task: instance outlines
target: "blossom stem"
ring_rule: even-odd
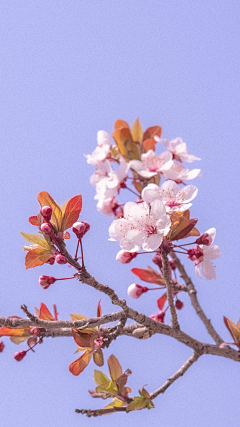
[[[62,280],[66,280],[75,278],[77,276],[70,276],[72,277],[62,278],[56,278],[56,281]]]
[[[84,261],[83,252],[82,239],[79,239],[80,243],[81,251],[82,267],[83,269],[84,267]]]
[[[80,240],[78,240],[76,251],[75,256],[75,258],[73,259],[77,260],[77,256],[79,247],[79,244]]]
[[[126,187],[126,184],[124,188],[128,189],[128,190],[138,197],[141,195],[138,194],[127,186]]]

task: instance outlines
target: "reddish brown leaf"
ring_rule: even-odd
[[[151,149],[155,151],[156,140],[155,142],[155,140],[151,138],[152,139],[148,139],[143,142],[144,153],[145,152],[146,152]]]
[[[112,134],[112,138],[113,137],[116,143],[121,154],[127,159],[128,159],[128,150],[126,147],[126,145],[132,142],[132,139],[130,131],[128,127],[117,128]]]
[[[97,310],[97,317],[101,317],[102,315],[101,302],[101,298],[98,303]]]
[[[43,320],[53,321],[55,320],[54,318],[44,303],[41,303],[39,311],[39,313],[38,317]]]
[[[38,216],[31,216],[29,219],[29,221],[32,225],[40,227],[38,226],[40,226],[38,218]]]
[[[93,353],[93,359],[95,364],[100,367],[103,366],[104,362],[103,354],[102,349],[101,349],[97,350],[97,351]]]
[[[52,255],[52,253],[51,252],[40,248],[35,248],[37,249],[30,250],[26,255],[25,259],[25,263],[26,269],[31,268],[42,265],[46,262],[48,261],[48,260]]]
[[[89,363],[91,359],[92,355],[92,351],[86,350],[79,358],[70,364],[69,369],[69,370],[73,375],[78,376],[86,367]]]
[[[110,373],[111,378],[113,381],[118,378],[122,375],[122,368],[117,358],[113,355],[111,355],[108,360],[109,371]]]
[[[65,232],[63,236],[64,239],[70,239],[70,233],[69,232]]]
[[[43,191],[38,194],[38,200],[42,208],[44,206],[49,206],[52,208],[52,212],[51,221],[58,231],[60,230],[60,228],[62,221],[62,212],[59,206],[46,191]]]
[[[223,316],[224,322],[231,335],[234,340],[235,343],[239,346],[240,346],[240,329],[229,319]]]
[[[123,120],[119,119],[117,120],[116,120],[114,125],[114,129],[118,129],[124,127],[129,128],[129,126],[127,122]]]
[[[160,311],[162,310],[164,306],[166,301],[167,301],[167,293],[163,294],[157,301],[157,304]]]
[[[72,329],[72,334],[74,339],[78,346],[86,348],[88,347],[91,348],[92,340],[92,335],[87,333],[85,333],[76,329]]]
[[[144,133],[143,140],[145,141],[146,139],[150,139],[154,137],[155,136],[156,136],[160,137],[162,132],[162,128],[159,126],[152,126],[154,127],[149,127]]]
[[[134,268],[130,271],[136,275],[142,280],[149,283],[154,283],[160,285],[165,286],[165,282],[161,275],[153,270],[148,270],[136,268]]]
[[[67,230],[69,228],[77,221],[82,208],[82,197],[81,195],[77,195],[69,200],[66,205],[65,211],[63,217],[62,223],[59,230],[63,231]]]

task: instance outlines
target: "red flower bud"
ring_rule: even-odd
[[[66,264],[68,261],[67,260],[63,255],[59,254],[57,255],[56,255],[55,259],[58,264]]]
[[[191,248],[187,250],[188,255],[187,255],[189,259],[192,259],[190,260],[195,261],[202,257],[203,253],[199,246],[196,248]]]
[[[161,256],[160,254],[156,254],[156,256],[155,254],[152,260],[156,265],[158,265],[159,268],[162,269],[162,261]]]
[[[55,278],[51,276],[44,275],[39,277],[39,281],[40,285],[44,288],[42,289],[47,289],[51,284],[55,283],[56,279]]]
[[[123,250],[122,250],[117,253],[116,260],[117,260],[124,264],[129,263],[137,256],[137,252],[127,252]]]
[[[86,233],[90,228],[90,224],[84,221],[83,221],[81,222],[77,222],[73,224],[72,229],[72,230],[80,240]]]
[[[53,265],[55,262],[55,256],[51,256],[46,263],[51,264],[49,265]]]
[[[19,351],[21,352],[16,352],[14,355],[14,359],[18,361],[20,361],[26,356],[27,352],[28,351]]]
[[[44,219],[48,222],[51,218],[52,212],[52,208],[49,206],[43,206],[42,208],[41,206],[40,213]]]
[[[41,226],[41,230],[44,234],[49,235],[51,235],[53,231],[51,225],[48,223],[43,223]]]
[[[209,246],[212,242],[212,238],[211,237],[208,233],[205,233],[199,237],[196,241],[196,242],[199,246],[201,244]]]
[[[151,318],[152,319],[161,323],[164,323],[165,315],[165,311],[163,310],[158,313],[150,316]]]
[[[175,305],[176,309],[181,310],[183,308],[184,304],[183,302],[177,299],[175,303]]]
[[[148,291],[148,288],[146,286],[142,286],[134,283],[128,287],[128,291],[127,291],[129,296],[133,298],[138,298],[144,293]]]
[[[3,341],[0,341],[0,352],[3,352],[5,346]]]

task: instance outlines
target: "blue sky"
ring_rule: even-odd
[[[217,329],[227,342],[230,338],[222,320],[224,314],[236,323],[239,318],[239,256],[237,247],[239,231],[239,100],[240,96],[239,21],[240,6],[236,1],[126,1],[43,1],[2,2],[0,6],[1,63],[0,70],[1,104],[0,116],[1,136],[0,174],[1,178],[1,259],[1,315],[21,315],[20,305],[24,303],[33,311],[42,301],[48,305],[57,304],[60,318],[69,319],[69,313],[80,313],[94,317],[99,296],[94,290],[74,282],[62,282],[44,291],[38,284],[38,275],[49,274],[61,277],[69,272],[66,266],[45,266],[26,271],[24,266],[23,241],[19,231],[35,232],[27,219],[38,211],[37,193],[46,189],[60,204],[80,192],[83,196],[82,218],[92,225],[85,242],[85,258],[89,272],[102,282],[111,285],[125,298],[128,284],[134,282],[131,267],[144,267],[137,258],[131,265],[120,265],[115,260],[119,245],[108,241],[109,218],[97,213],[94,191],[89,182],[92,169],[83,156],[95,148],[97,131],[103,129],[111,133],[115,119],[121,118],[131,123],[139,116],[144,127],[161,124],[164,137],[173,138],[180,136],[186,141],[190,152],[202,158],[201,165],[203,176],[194,182],[200,190],[192,208],[192,217],[199,217],[198,228],[203,232],[213,226],[217,229],[216,243],[222,249],[222,257],[216,261],[217,281],[196,279],[192,263],[186,261],[189,274],[194,278],[201,304]],[[68,366],[74,359],[75,344],[72,339],[46,339],[44,344],[18,364],[11,355],[19,349],[5,339],[6,347],[0,358],[0,366],[2,389],[1,421],[3,426],[54,427],[123,424],[180,427],[205,426],[236,427],[239,419],[239,367],[236,362],[205,356],[162,396],[157,399],[155,410],[136,412],[128,415],[120,414],[90,420],[74,413],[75,408],[99,407],[102,403],[91,399],[86,390],[94,386],[92,378],[93,364],[79,377],[75,378],[68,371]],[[116,354],[124,369],[129,368],[133,371],[129,383],[135,393],[145,383],[149,392],[160,386],[191,354],[190,350],[166,337],[155,336],[150,340],[142,342],[124,337],[114,342],[105,355]],[[184,295],[185,309],[178,314],[183,330],[201,340],[211,342]],[[138,300],[129,302],[136,309],[150,315],[157,310],[154,295],[147,295]],[[112,304],[103,296],[102,305],[104,313],[112,311]],[[74,252],[74,240],[68,246]]]

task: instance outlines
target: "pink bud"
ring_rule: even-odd
[[[205,233],[199,237],[196,241],[196,242],[199,246],[201,244],[209,246],[212,242],[212,237],[207,233]]]
[[[73,224],[72,229],[72,230],[76,235],[80,240],[84,235],[86,231],[86,226],[84,222],[77,222]],[[90,229],[90,226],[89,227]]]
[[[63,255],[59,254],[57,255],[56,255],[55,259],[58,264],[66,264],[68,261],[67,260]]]
[[[51,235],[53,231],[51,225],[48,223],[43,223],[41,226],[41,230],[44,234],[49,235]]]
[[[173,271],[176,270],[176,266],[173,260],[171,259],[169,259],[169,264],[171,268]]]
[[[5,345],[3,341],[0,341],[0,352],[3,352]]]
[[[184,304],[183,302],[178,299],[177,299],[175,303],[175,305],[176,309],[181,310],[183,308]]]
[[[196,248],[191,248],[187,250],[188,255],[187,255],[190,260],[195,261],[202,257],[203,253],[199,246]]]
[[[14,359],[18,361],[20,361],[26,356],[27,352],[28,351],[19,351],[21,352],[16,352],[14,355]]]
[[[51,284],[55,283],[56,279],[55,278],[51,276],[44,275],[39,277],[39,281],[40,285],[44,288],[42,289],[47,289]]]
[[[46,263],[51,264],[49,265],[53,265],[55,262],[55,256],[51,256]]]
[[[148,291],[148,288],[144,286],[139,285],[134,283],[135,284],[131,284],[128,288],[128,290],[127,292],[130,297],[134,298],[138,298],[144,293]]]
[[[150,316],[151,318],[152,319],[161,323],[164,323],[165,313],[165,311],[163,310],[158,313]]]
[[[137,256],[137,253],[135,252],[127,252],[123,250],[122,250],[117,253],[116,260],[117,260],[124,264],[129,263]]]
[[[87,222],[86,221],[82,221],[85,225],[85,233],[83,234],[85,234],[89,231],[90,227],[90,224]]]
[[[43,206],[42,208],[41,206],[40,213],[44,219],[48,222],[51,218],[52,212],[52,208],[49,206]]]
[[[152,260],[156,265],[158,265],[159,268],[162,269],[162,263],[161,256],[160,254],[156,254],[156,256],[155,254]]]

